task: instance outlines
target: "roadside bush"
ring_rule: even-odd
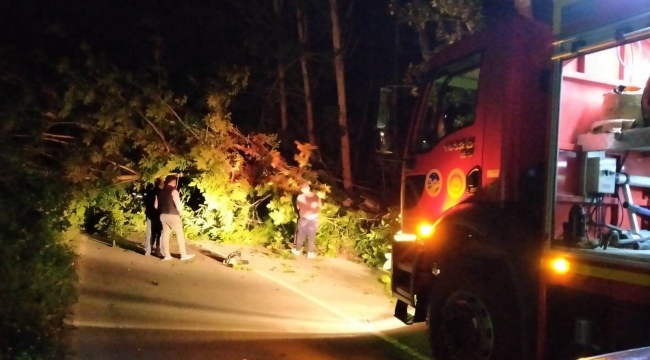
[[[63,338],[65,334],[65,320],[70,313],[71,306],[76,300],[75,283],[77,279],[73,266],[74,252],[62,242],[62,232],[68,224],[64,217],[66,201],[65,190],[56,179],[49,178],[44,174],[29,173],[0,157],[6,176],[3,183],[5,189],[0,196],[0,257],[0,283],[3,287],[0,296],[0,359],[62,359],[65,353]]]
[[[70,312],[70,306],[77,300],[74,285],[76,277],[72,264],[74,257],[72,250],[58,242],[58,236],[42,223],[30,224],[29,228],[15,229],[0,235],[0,256],[3,260],[0,269],[0,279],[3,289],[0,298],[0,359],[61,359],[65,353],[63,341],[65,328],[64,321]],[[3,221],[0,226],[8,225]]]

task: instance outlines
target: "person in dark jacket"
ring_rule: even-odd
[[[177,241],[182,260],[190,260],[196,255],[192,254],[187,254],[184,239],[184,235],[180,213],[183,207],[180,198],[179,193],[176,188],[177,182],[177,176],[170,175],[165,178],[165,185],[157,194],[154,206],[160,213],[160,219],[163,225],[162,236],[162,245],[164,253],[164,260],[172,260],[169,244],[169,240],[172,229],[176,234]]]
[[[155,207],[155,200],[158,193],[164,186],[162,179],[158,178],[155,181],[154,187],[150,191],[146,192],[144,197],[146,221],[145,248],[145,255],[150,255],[152,251],[162,255],[162,250],[160,247],[160,241],[162,230],[162,223],[160,220],[160,213]]]

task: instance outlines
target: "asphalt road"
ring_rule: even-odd
[[[422,326],[405,327],[390,316],[393,306],[372,272],[359,265],[332,259],[309,260],[305,259],[291,260],[273,258],[261,253],[249,253],[251,265],[242,271],[226,267],[210,257],[205,248],[193,248],[196,258],[186,263],[176,259],[170,262],[140,255],[136,247],[116,248],[88,239],[81,239],[78,244],[76,265],[81,279],[79,301],[74,310],[73,331],[71,348],[74,359],[233,359],[237,360],[310,359],[318,360],[341,359],[367,360],[374,359],[430,359]]]

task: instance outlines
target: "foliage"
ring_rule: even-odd
[[[0,273],[3,289],[0,299],[3,305],[0,311],[0,331],[3,335],[0,339],[0,358],[8,358],[61,359],[64,349],[60,341],[64,335],[64,321],[70,313],[70,305],[76,301],[76,293],[74,286],[76,275],[72,266],[74,256],[72,250],[58,241],[58,237],[43,222],[36,224],[23,224],[28,227],[0,235],[0,256],[4,259]],[[3,220],[2,226],[7,225]]]
[[[411,63],[405,73],[404,81],[410,83],[421,75],[429,71],[429,61],[433,55],[446,46],[458,41],[465,36],[469,35],[481,29],[485,22],[481,0],[433,0],[429,1],[417,0],[390,0],[389,11],[397,19],[398,23],[406,24],[417,32],[419,36],[419,45],[424,61],[414,67]]]
[[[0,299],[0,359],[61,359],[65,351],[61,341],[64,336],[64,323],[76,298],[75,284],[77,279],[73,266],[74,253],[65,242],[70,234],[65,232],[73,218],[68,218],[71,188],[63,181],[60,168],[52,165],[52,154],[57,152],[56,145],[50,154],[45,152],[46,143],[58,143],[62,138],[53,136],[42,128],[42,118],[43,104],[47,103],[48,89],[39,87],[34,79],[38,72],[23,71],[22,65],[31,61],[32,57],[20,58],[16,51],[0,46],[0,163],[1,172],[0,176],[4,189],[0,194],[0,282],[2,286]]]
[[[386,250],[386,244],[378,244],[387,236],[385,231],[371,229],[364,213],[343,211],[334,199],[330,199],[330,186],[318,182],[319,174],[311,169],[310,159],[315,147],[297,142],[292,165],[279,154],[277,136],[255,133],[244,135],[233,126],[228,109],[232,98],[247,85],[247,69],[224,68],[212,82],[203,107],[188,106],[188,98],[173,94],[165,80],[165,74],[159,67],[137,74],[120,71],[105,59],[95,56],[85,45],[81,50],[86,60],[76,65],[65,59],[58,64],[57,71],[65,84],[58,102],[59,110],[49,112],[47,131],[62,138],[63,145],[52,155],[59,159],[67,180],[77,185],[73,205],[68,214],[77,218],[96,217],[95,230],[110,236],[123,236],[142,231],[144,220],[141,201],[131,193],[144,189],[154,178],[184,171],[189,179],[180,190],[187,207],[182,210],[187,236],[191,238],[206,238],[218,241],[265,245],[282,253],[294,236],[297,218],[294,202],[301,181],[312,180],[319,195],[325,201],[317,250],[332,257],[340,253],[358,254],[367,262],[375,266]],[[197,109],[206,109],[202,115]]]
[[[188,238],[206,238],[217,241],[247,244],[262,244],[282,253],[294,236],[297,218],[294,202],[301,181],[310,180],[325,203],[317,244],[319,252],[333,257],[341,253],[357,255],[372,266],[379,265],[388,249],[388,226],[386,221],[369,222],[363,212],[344,211],[331,196],[331,186],[318,182],[319,174],[311,169],[310,159],[315,148],[308,144],[297,143],[292,166],[279,154],[276,136],[264,134],[242,134],[232,124],[228,110],[230,101],[247,83],[246,69],[225,69],[213,83],[206,99],[206,114],[202,116],[192,111],[187,104],[188,99],[171,93],[162,80],[165,74],[158,74],[155,86],[146,81],[155,76],[146,72],[137,76],[119,71],[87,52],[86,71],[73,71],[68,67],[59,67],[69,83],[63,102],[65,111],[60,112],[61,122],[67,122],[74,116],[74,124],[82,130],[83,136],[69,141],[85,143],[89,150],[77,153],[66,161],[69,180],[83,185],[86,189],[75,205],[102,217],[94,227],[107,235],[121,236],[140,231],[144,221],[139,200],[131,196],[131,189],[142,189],[154,178],[176,172],[188,173],[189,180],[180,190],[186,206],[182,213]]]
[[[93,233],[91,226],[100,233],[112,237],[126,237],[131,234],[140,232],[143,228],[142,224],[145,224],[146,219],[142,209],[142,204],[138,201],[134,201],[132,194],[128,192],[128,188],[111,186],[98,190],[86,192],[86,194],[77,194],[75,205],[75,211],[80,211],[84,216],[84,225],[83,230],[89,230]]]
[[[391,294],[392,292],[392,280],[391,276],[387,274],[384,274],[380,277],[379,282],[382,282],[380,283],[384,284],[384,290],[387,294]],[[396,299],[392,298],[391,301],[393,301]]]
[[[387,259],[385,255],[391,252],[391,236],[399,230],[399,224],[394,213],[389,213],[379,220],[377,224],[373,224],[366,231],[365,238],[359,241],[355,244],[355,248],[360,256],[365,262],[374,267],[381,267]]]
[[[428,1],[412,0],[408,1],[398,0],[391,0],[390,7],[391,14],[395,16],[400,23],[405,23],[417,29],[424,29],[428,27],[433,27],[435,31],[435,39],[439,44],[446,45],[454,43],[464,36],[472,33],[476,31],[482,26],[483,20],[481,0],[436,0]]]
[[[75,283],[76,275],[72,266],[74,258],[73,252],[62,240],[61,231],[65,230],[67,223],[65,218],[66,190],[53,174],[34,170],[20,164],[16,153],[2,141],[0,145],[0,164],[3,170],[2,180],[6,190],[0,194],[0,258],[0,282],[3,288],[0,294],[0,359],[61,359],[65,350],[61,341],[64,336],[64,321],[70,313],[70,308],[76,299]]]

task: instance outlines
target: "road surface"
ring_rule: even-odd
[[[206,241],[189,249],[198,256],[190,262],[162,261],[154,257],[144,257],[133,243],[122,242],[118,248],[85,237],[78,242],[76,266],[80,276],[79,301],[74,310],[71,348],[74,359],[92,360],[126,359],[209,359],[240,360],[309,359],[318,360],[341,359],[363,360],[380,359],[430,359],[423,325],[407,327],[391,317],[392,304],[377,279],[377,274],[360,265],[337,259],[298,260],[275,258],[262,251],[244,250],[251,264],[243,269],[234,269],[223,266],[211,256],[215,251],[228,251]]]

